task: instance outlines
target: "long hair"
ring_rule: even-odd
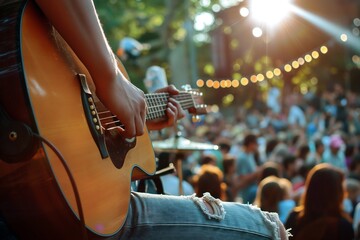
[[[309,173],[305,184],[306,190],[300,201],[300,222],[304,224],[323,217],[334,217],[338,218],[345,215],[343,214],[342,203],[345,196],[345,192],[343,184],[344,180],[344,173],[340,170],[328,164],[324,163],[315,166]]]

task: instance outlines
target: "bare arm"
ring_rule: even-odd
[[[144,131],[146,109],[144,95],[142,91],[129,82],[117,67],[116,60],[108,44],[97,16],[95,8],[92,1],[88,0],[60,0],[56,1],[42,0],[35,0],[49,20],[87,68],[95,83],[97,95],[105,106],[114,114],[115,114],[124,125],[126,129],[123,133],[125,137],[130,137],[142,135]]]

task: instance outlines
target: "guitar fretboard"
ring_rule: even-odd
[[[167,93],[148,93],[150,94],[145,94],[145,97],[147,105],[147,114],[146,119],[148,120],[152,120],[161,118],[165,117],[167,104],[169,100],[170,95]],[[193,99],[190,93],[186,92],[181,92],[177,95],[173,95],[172,97],[178,101],[183,109],[186,110],[192,107],[194,107],[194,104]]]

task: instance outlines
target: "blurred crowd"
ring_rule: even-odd
[[[277,88],[271,88],[265,101],[254,99],[250,107],[239,106],[231,116],[219,112],[206,114],[200,122],[185,121],[181,123],[183,135],[195,142],[205,142],[218,145],[220,150],[180,151],[176,153],[166,153],[166,150],[158,152],[163,167],[172,162],[181,161],[183,166],[175,172],[162,177],[165,193],[177,195],[182,194],[195,194],[200,196],[209,191],[213,196],[222,200],[254,204],[266,211],[277,212],[283,222],[295,239],[354,239],[359,237],[360,209],[360,96],[343,88],[340,84],[334,84],[320,94],[310,94],[303,95],[295,93],[283,97]],[[179,193],[179,170],[183,181],[183,192]]]

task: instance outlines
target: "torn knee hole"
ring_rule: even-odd
[[[221,200],[213,198],[209,193],[204,193],[203,198],[198,198],[194,194],[192,198],[195,203],[200,207],[203,212],[209,219],[213,218],[214,219],[220,220],[224,219],[226,213],[222,204]]]
[[[210,214],[214,214],[215,212],[213,208],[206,200],[202,199],[203,202],[207,208]]]

